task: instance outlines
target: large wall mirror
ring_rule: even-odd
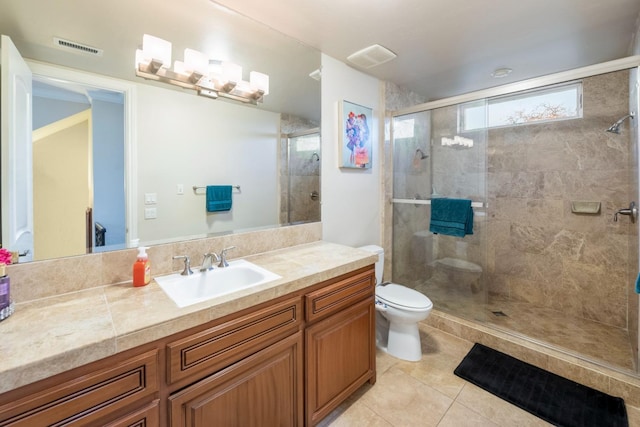
[[[189,0],[159,4],[150,0],[98,2],[24,0],[4,5],[0,21],[0,33],[7,36],[25,62],[31,81],[32,97],[29,122],[32,144],[28,152],[17,150],[32,159],[32,181],[18,185],[6,185],[17,162],[8,160],[7,142],[19,129],[15,126],[2,132],[2,245],[23,253],[20,262],[109,250],[310,221],[319,221],[320,172],[320,52],[208,0]],[[242,66],[247,80],[250,70],[270,75],[270,92],[257,106],[221,99],[213,100],[181,88],[136,77],[134,68],[135,50],[141,46],[145,32],[172,42],[173,60],[182,60],[184,48],[197,49],[220,61],[232,61]],[[233,185],[231,211],[207,212],[205,188],[209,185]],[[13,248],[6,225],[10,219],[17,230],[32,219],[31,243]],[[8,73],[7,48],[3,48],[2,76]],[[33,193],[24,209],[15,206],[29,192]],[[59,38],[88,49],[60,45]],[[9,107],[3,102],[3,119]]]

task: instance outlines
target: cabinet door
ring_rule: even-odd
[[[306,411],[307,425],[314,425],[327,415],[366,381],[375,382],[375,312],[372,298],[368,298],[353,306],[333,315],[307,328],[305,332],[307,376],[306,390],[307,396]]]
[[[181,426],[251,427],[272,426],[302,426],[303,418],[302,333],[299,332],[215,374],[208,377],[170,397],[170,425],[174,427]]]

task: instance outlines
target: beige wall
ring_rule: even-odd
[[[86,110],[67,118],[43,127],[34,132],[33,138],[34,186],[34,260],[39,260],[86,253],[86,210],[93,207],[93,196],[91,143],[91,110]],[[74,168],[69,168],[68,164],[73,164]]]

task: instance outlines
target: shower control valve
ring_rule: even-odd
[[[631,217],[631,222],[635,224],[638,214],[638,210],[636,205],[634,201],[630,202],[629,208],[625,208],[621,209],[614,213],[614,222],[617,222],[618,218],[618,214],[626,215]]]

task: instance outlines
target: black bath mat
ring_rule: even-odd
[[[629,427],[624,399],[609,395],[546,371],[480,344],[476,343],[454,372],[458,376],[513,404],[554,425],[566,427]]]

